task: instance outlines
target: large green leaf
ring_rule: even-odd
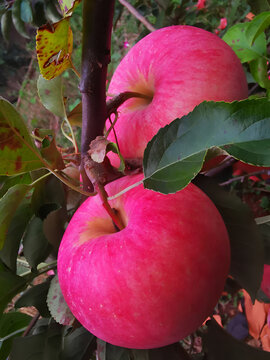
[[[230,273],[239,284],[248,291],[254,302],[262,280],[264,264],[264,245],[262,237],[258,227],[253,219],[251,211],[247,205],[243,203],[237,196],[221,188],[213,179],[203,176],[199,176],[194,179],[193,183],[203,190],[214,203],[223,218],[225,224],[230,238],[231,254],[231,262]]]
[[[1,288],[0,295],[0,318],[3,311],[14,296],[21,291],[26,287],[27,283],[25,279],[12,273],[12,272],[8,270],[1,264],[0,267],[0,290]]]
[[[63,344],[63,349],[61,355],[61,360],[82,360],[86,359],[86,355],[88,354],[88,358],[90,358],[89,348],[95,341],[95,337],[83,327],[80,327],[64,337]]]
[[[30,186],[23,184],[17,184],[8,190],[4,196],[0,200],[0,249],[2,249],[4,245],[5,240],[8,233],[9,226],[14,216],[14,214],[27,193],[31,188]]]
[[[0,175],[13,175],[22,173],[44,167],[42,160],[38,151],[35,147],[22,118],[15,108],[7,101],[0,97]]]
[[[19,337],[14,339],[10,356],[10,360],[59,360],[62,347],[62,328],[57,324],[53,323],[48,326],[43,326],[37,331],[35,335],[30,335],[26,337]]]
[[[28,262],[32,268],[36,269],[37,265],[46,259],[49,254],[50,250],[50,246],[44,234],[43,229],[43,221],[37,217],[33,217],[27,226],[25,234],[23,239],[23,243],[24,255]]]
[[[223,37],[223,39],[226,43],[232,47],[236,54],[242,62],[247,62],[266,55],[266,38],[264,33],[262,33],[257,37],[253,43],[250,43],[250,38],[247,38],[246,33],[247,28],[248,30],[249,23],[238,23],[230,28]]]
[[[6,360],[10,352],[12,344],[14,337],[22,334],[26,327],[30,323],[31,317],[25,314],[18,312],[10,312],[2,315],[0,322],[0,360]]]
[[[245,343],[234,338],[218,325],[216,321],[212,319],[207,322],[208,331],[204,339],[207,353],[207,360],[255,360],[270,360],[270,353],[250,346]]]
[[[270,166],[270,109],[269,102],[265,99],[257,99],[230,103],[218,102],[203,102],[187,115],[175,120],[170,124],[161,129],[148,144],[144,154],[143,164],[145,177],[144,182],[144,187],[164,193],[172,193],[182,189],[193,179],[200,170],[207,150],[214,146],[221,147],[234,157],[254,165],[265,166]]]
[[[0,253],[0,257],[4,264],[13,271],[16,272],[16,265],[18,253],[19,248],[21,240],[27,225],[31,218],[33,214],[30,202],[25,199],[18,208],[14,215],[10,224],[8,230],[4,245]]]

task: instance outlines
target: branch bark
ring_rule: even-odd
[[[98,136],[103,135],[103,130],[105,125],[106,115],[106,86],[107,68],[110,61],[110,54],[111,34],[113,18],[114,4],[114,0],[85,0],[83,7],[83,29],[82,52],[82,63],[80,89],[82,96],[82,125],[81,148],[82,159],[81,168],[84,186],[84,190],[91,191],[92,187],[84,172],[83,160],[89,149],[89,143]]]
[[[156,29],[153,25],[148,22],[145,17],[142,16],[129,2],[125,0],[119,0],[119,1],[123,6],[127,8],[130,13],[137,19],[151,32],[155,31]]]

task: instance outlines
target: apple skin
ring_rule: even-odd
[[[146,36],[135,45],[121,61],[112,78],[108,91],[109,96],[128,91],[138,92],[152,97],[152,101],[144,99],[134,98],[127,101],[119,108],[119,115],[115,127],[121,153],[125,159],[142,158],[146,146],[159,129],[177,118],[187,114],[197,105],[204,101],[228,101],[241,100],[248,97],[248,88],[246,78],[240,62],[233,50],[221,39],[216,35],[199,28],[183,25],[177,25],[160,29]],[[110,154],[110,158],[115,166],[117,155]],[[109,136],[110,141],[116,142],[112,131]],[[108,120],[107,129],[110,124]]]
[[[116,232],[111,220],[105,211],[99,196],[88,198],[75,213],[68,226],[61,243],[58,256],[58,271],[60,285],[65,299],[73,314],[84,327],[99,338],[112,344],[128,348],[136,348],[140,349],[161,347],[175,342],[195,331],[211,313],[223,289],[229,268],[230,258],[230,250],[228,234],[220,214],[207,196],[193,184],[189,184],[185,189],[174,194],[164,195],[144,188],[141,184],[110,202],[112,207],[118,210],[125,224],[124,230]],[[110,196],[142,179],[142,174],[121,178],[107,185],[106,190]]]
[[[261,288],[262,290],[268,297],[270,300],[270,265],[265,264],[264,267],[263,280],[262,278]]]

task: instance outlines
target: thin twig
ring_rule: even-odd
[[[138,20],[151,32],[155,31],[156,29],[155,27],[146,20],[144,16],[143,16],[129,3],[125,0],[119,0],[120,3],[125,7],[126,7],[129,12]]]
[[[236,181],[241,181],[241,182],[246,178],[251,177],[249,176],[254,176],[264,174],[269,172],[269,169],[264,169],[266,170],[262,170],[250,173],[235,177],[229,180],[219,184],[221,186],[225,186],[230,184]]]
[[[24,332],[22,336],[22,337],[26,337],[30,332],[33,328],[37,322],[40,316],[39,311],[32,319],[28,326]]]
[[[18,108],[20,106],[21,100],[21,95],[27,83],[27,80],[29,76],[32,69],[33,63],[35,58],[35,54],[33,54],[30,62],[26,73],[24,77],[24,79],[22,83],[22,87],[21,85],[19,96],[17,100],[16,107]]]

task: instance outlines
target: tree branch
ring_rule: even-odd
[[[81,149],[82,158],[81,169],[83,177],[84,190],[92,191],[92,187],[84,171],[83,159],[89,149],[89,143],[98,136],[103,135],[103,131],[106,119],[106,86],[107,68],[110,61],[110,55],[111,33],[113,17],[114,4],[114,0],[85,0],[83,7],[83,24],[82,57],[82,63],[80,89],[82,96],[82,126]]]
[[[126,7],[129,12],[137,19],[151,32],[155,31],[156,29],[153,25],[148,22],[132,5],[125,0],[119,0],[120,3],[125,7]]]

